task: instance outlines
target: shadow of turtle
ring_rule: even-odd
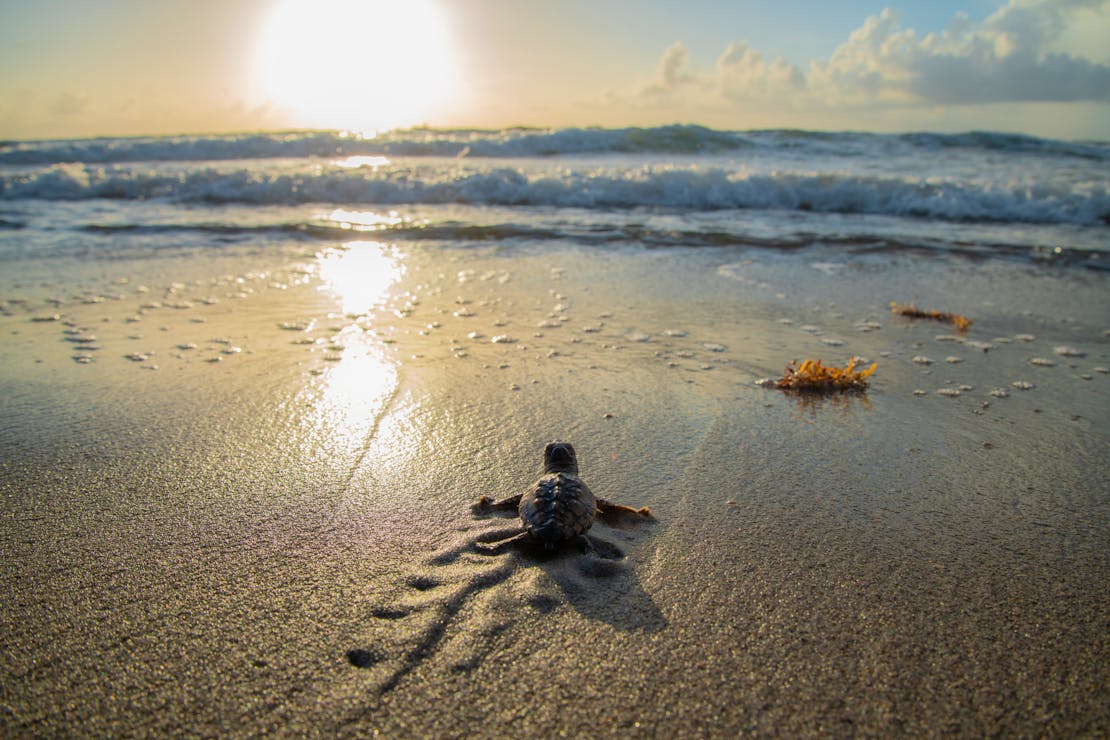
[[[568,608],[590,620],[602,622],[617,630],[657,632],[668,626],[666,618],[639,581],[635,570],[615,544],[592,534],[549,550],[530,537],[518,537],[522,527],[485,526],[476,523],[460,529],[447,545],[408,574],[398,586],[398,599],[371,607],[369,637],[345,652],[346,662],[364,672],[378,695],[386,694],[436,655],[455,673],[473,671],[511,636],[514,628],[529,623],[528,610],[556,620],[558,611]],[[493,551],[480,545],[497,543]]]
[[[600,546],[594,544],[595,550],[592,554],[565,550],[556,557],[541,556],[534,561],[557,587],[569,605],[587,619],[602,621],[618,631],[659,632],[667,626],[667,620],[659,607],[643,587],[634,568],[626,561],[600,556]],[[616,547],[591,535],[591,543],[602,542],[609,547]],[[521,559],[526,565],[529,557],[526,553]]]
[[[627,561],[621,548],[610,541],[588,533],[581,541],[569,541],[553,549],[547,549],[540,543],[528,537],[509,542],[504,549],[522,568],[539,567],[563,595],[566,603],[586,618],[604,622],[617,630],[658,632],[667,626],[667,620],[659,607],[644,589],[635,570]],[[477,543],[501,541],[521,530],[499,527],[480,533],[475,539],[475,551],[495,557],[479,547]],[[559,607],[561,601],[547,592],[531,596],[530,605],[542,613],[551,613]],[[644,523],[642,517],[620,516],[604,520],[609,524],[631,530]]]

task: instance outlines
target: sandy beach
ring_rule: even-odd
[[[6,736],[111,735],[535,736],[936,735],[1096,736],[1110,733],[1110,483],[1107,432],[1110,300],[1104,271],[1048,269],[1031,263],[805,251],[412,245],[390,249],[368,242],[251,271],[242,263],[163,262],[164,276],[97,275],[102,292],[49,300],[32,281],[3,304],[0,455],[1,734]],[[591,534],[625,552],[618,561],[570,550],[550,556],[524,547],[486,556],[472,543],[513,527],[512,519],[471,515],[474,499],[518,493],[537,476],[545,441],[573,441],[585,479],[600,497],[654,510],[656,522],[626,531],[597,524]],[[796,358],[843,363],[853,354],[879,364],[867,394],[828,398],[795,397],[756,384]],[[970,331],[890,315],[890,300],[955,311],[974,319]]]

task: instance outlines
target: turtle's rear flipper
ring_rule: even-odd
[[[511,511],[516,512],[523,494],[518,494],[498,501],[495,501],[489,497],[484,495],[479,498],[471,507],[472,513],[477,515],[491,512],[492,511]]]
[[[603,499],[597,499],[596,503],[597,511],[597,518],[607,525],[619,528],[629,528],[655,519],[648,507],[635,508],[613,503]]]
[[[528,532],[522,532],[509,538],[491,542],[487,542],[479,540],[473,543],[478,550],[486,553],[495,554],[501,551],[505,547],[516,543],[522,541],[528,537]]]
[[[583,535],[582,538],[585,542],[584,551],[593,554],[597,557],[608,560],[620,560],[624,558],[624,553],[620,548],[613,544],[599,538],[588,535]]]

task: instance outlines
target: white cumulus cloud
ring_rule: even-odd
[[[828,108],[882,105],[963,105],[1042,102],[1110,102],[1110,64],[1057,48],[1065,34],[1093,12],[1104,22],[1108,0],[1013,0],[978,24],[959,12],[944,31],[923,34],[902,25],[898,13],[890,8],[866,19],[828,58],[813,60],[805,71],[781,58],[769,60],[745,42],[734,42],[726,48],[711,71],[692,70],[687,48],[678,42],[663,53],[655,81],[641,91],[646,100],[689,101],[695,94],[705,105],[739,104],[752,101],[775,102],[792,109],[801,106]]]
[[[831,101],[865,102],[869,100],[893,100],[956,104],[1049,101],[1110,101],[1110,66],[1086,58],[1048,50],[1067,27],[1075,10],[1105,6],[1105,1],[1076,0],[1014,0],[977,25],[966,16],[958,13],[947,30],[919,37],[915,30],[901,27],[897,13],[889,9],[866,20],[827,60],[814,61],[806,77],[813,92]]]

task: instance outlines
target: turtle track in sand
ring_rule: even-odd
[[[519,530],[498,524],[477,523],[461,528],[450,544],[400,576],[392,599],[368,607],[366,637],[346,651],[346,661],[364,673],[372,693],[380,697],[392,691],[411,674],[430,670],[466,674],[478,669],[495,650],[510,650],[540,620],[563,620],[570,613],[607,622],[619,630],[640,629],[656,632],[667,624],[663,614],[643,590],[631,565],[618,547],[602,539],[587,535],[594,552],[583,553],[572,543],[550,554],[525,542],[494,556],[480,551],[475,543],[499,540]],[[633,619],[615,620],[614,600],[622,616],[635,615]]]

